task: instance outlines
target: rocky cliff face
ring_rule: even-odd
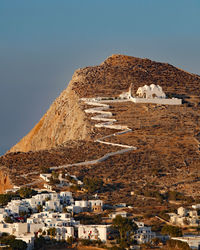
[[[18,143],[9,151],[14,152],[20,151],[24,152],[31,151],[36,151],[44,149],[49,149],[65,142],[69,140],[85,140],[89,139],[90,129],[90,125],[87,120],[84,113],[79,104],[79,98],[75,92],[71,89],[73,85],[76,78],[76,75],[75,75],[69,85],[53,103],[47,112],[29,133]]]
[[[128,56],[118,55],[114,55],[106,59],[100,66],[88,67],[77,70],[74,74],[71,81],[68,86],[54,102],[48,111],[36,125],[21,141],[11,148],[10,152],[23,151],[23,152],[40,150],[55,147],[69,140],[90,140],[93,133],[90,121],[85,114],[82,106],[79,99],[83,97],[108,96],[117,96],[128,89],[132,82],[132,91],[134,94],[139,86],[154,84],[159,84],[169,96],[181,96],[182,98],[186,98],[188,94],[195,96],[199,90],[200,80],[199,76],[182,71],[169,64],[154,62],[148,59],[142,59]]]
[[[9,177],[8,172],[7,174],[7,169],[3,169],[1,166],[0,175],[0,194],[5,192],[5,190],[10,189],[13,187],[13,186]]]

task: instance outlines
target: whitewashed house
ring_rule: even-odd
[[[88,203],[90,209],[93,210],[93,208],[97,206],[102,207],[103,207],[103,201],[101,200],[89,200]]]
[[[76,206],[72,204],[72,205],[64,207],[66,208],[68,212],[75,214],[77,214],[83,212],[83,208],[79,206]]]
[[[71,204],[75,201],[74,200],[72,196],[72,193],[70,192],[60,192],[60,199],[61,203],[68,204],[70,205]]]
[[[44,184],[44,188],[48,189],[46,190],[52,191],[53,189],[52,185],[45,183]]]
[[[127,212],[125,211],[116,211],[114,212],[110,214],[109,213],[109,217],[113,219],[117,217],[116,216],[120,215],[121,217],[126,218],[127,216]]]
[[[106,242],[107,240],[107,234],[109,226],[107,225],[81,225],[79,226],[78,227],[78,238],[81,239],[85,239],[96,240],[100,239],[102,242]]]
[[[31,207],[29,203],[29,201],[28,203],[25,199],[23,200],[11,200],[7,205],[5,208],[5,212],[6,212],[10,215],[19,215],[20,212],[29,212],[29,210]]]
[[[12,235],[19,236],[28,232],[28,224],[26,223],[12,223],[14,224],[6,223],[0,223],[0,232],[2,233],[4,232]]]
[[[4,208],[0,208],[0,222],[3,222],[6,216],[8,216],[8,214],[5,210]]]
[[[46,201],[44,206],[44,210],[47,211],[51,210],[61,212],[63,208],[63,205],[61,205],[60,200],[49,200],[47,201]]]
[[[49,182],[51,177],[51,174],[49,173],[42,173],[44,174],[40,174],[40,179],[41,177],[44,181]]]
[[[191,206],[193,207],[191,208],[196,209],[200,209],[200,204],[196,204]]]
[[[133,237],[134,237],[134,238],[138,243],[139,244],[146,243],[150,242],[153,238],[156,238],[156,233],[151,231],[151,227],[149,227],[145,226],[143,222],[137,222],[133,221],[137,224],[138,228],[135,233]]]
[[[175,213],[169,213],[170,218],[170,222],[174,224],[175,225],[184,226],[188,225],[193,226],[198,226],[199,224],[199,218],[198,214],[196,210],[187,210],[187,209],[183,207],[179,207],[177,210],[177,214]]]
[[[177,214],[181,216],[187,216],[188,212],[186,208],[183,207],[179,207],[177,210]]]

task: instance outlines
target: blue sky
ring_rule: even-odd
[[[75,69],[86,66],[99,64],[108,56],[115,53],[148,58],[158,61],[167,62],[191,72],[200,74],[200,0],[194,0],[65,0],[0,0],[0,112],[1,116],[0,129],[0,154],[13,145],[33,127],[46,111],[52,102],[67,85]]]

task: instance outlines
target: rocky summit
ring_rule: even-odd
[[[199,198],[200,170],[200,154],[199,150],[200,136],[200,77],[196,75],[177,68],[167,63],[154,62],[150,60],[121,55],[112,55],[101,64],[76,70],[68,86],[53,103],[47,112],[31,131],[5,155],[0,158],[1,171],[2,175],[1,182],[1,193],[8,187],[29,185],[34,187],[43,185],[42,181],[38,178],[44,167],[53,171],[67,171],[81,179],[85,177],[98,178],[102,180],[102,190],[99,191],[101,198],[108,202],[116,201],[127,202],[136,206],[142,201],[143,207],[150,205],[155,206],[168,205],[150,195],[144,199],[144,192],[164,194],[170,191],[180,192],[185,197]],[[135,103],[127,99],[120,99],[119,96],[124,93],[134,96],[139,88],[145,85],[160,86],[168,99],[176,98],[182,100],[182,105],[169,105],[145,103]],[[136,194],[130,196],[131,192]]]

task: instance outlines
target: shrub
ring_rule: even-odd
[[[166,213],[163,211],[162,210],[159,214],[159,216],[165,220],[169,221],[170,220],[170,216]]]
[[[24,187],[20,188],[17,192],[20,196],[22,198],[31,198],[32,196],[37,194],[38,193],[34,190],[28,187]]]
[[[164,234],[170,235],[172,237],[177,237],[182,236],[182,230],[178,227],[173,226],[169,225],[164,225],[162,228],[161,233]]]
[[[103,181],[99,179],[95,178],[86,178],[88,177],[84,178],[83,183],[85,187],[88,191],[88,192],[92,193],[98,190],[102,187],[103,183]]]
[[[4,220],[6,223],[13,223],[14,222],[12,218],[10,216],[6,216]]]
[[[88,239],[81,239],[80,241],[82,245],[87,246],[91,245],[93,243]]]

